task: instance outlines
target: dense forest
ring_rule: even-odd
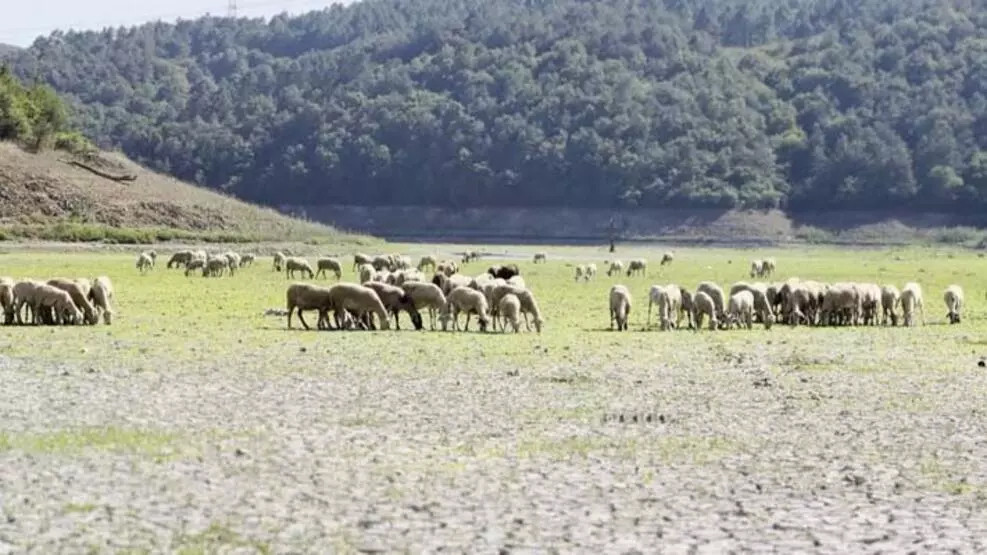
[[[75,104],[74,122],[99,145],[117,147],[141,162],[198,183],[269,204],[424,204],[442,206],[742,207],[799,210],[833,209],[980,210],[987,206],[987,0],[368,0],[300,16],[263,19],[208,18],[92,32],[56,32],[9,56],[10,67],[21,79],[48,84]]]
[[[35,150],[48,146],[55,146],[69,150],[83,150],[91,146],[82,136],[69,130],[68,110],[64,103],[49,86],[38,84],[27,88],[4,67],[0,67],[0,140],[17,142]]]

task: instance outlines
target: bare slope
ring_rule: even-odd
[[[9,230],[24,230],[59,224],[74,224],[134,229],[165,229],[186,232],[187,237],[223,236],[257,240],[314,239],[347,239],[333,228],[285,216],[273,210],[256,206],[149,171],[119,154],[102,152],[83,161],[89,166],[111,175],[135,175],[138,179],[128,182],[120,182],[101,177],[67,162],[75,158],[64,152],[56,151],[31,154],[10,143],[0,143],[0,225]]]

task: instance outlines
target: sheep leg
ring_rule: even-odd
[[[472,311],[466,311],[466,319],[464,331],[468,332],[469,330],[469,325],[472,313]]]
[[[522,312],[522,314],[524,318],[525,323],[526,331],[530,332],[531,330],[527,314],[527,312]]]
[[[303,312],[301,308],[302,307],[299,307],[297,313],[299,321],[300,321],[306,330],[310,330],[310,327],[305,321],[303,317]]]

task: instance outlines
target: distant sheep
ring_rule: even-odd
[[[953,284],[946,288],[944,292],[944,301],[948,311],[947,317],[951,325],[961,323],[961,313],[964,302],[964,293],[962,289],[959,285]]]
[[[623,271],[624,266],[622,262],[618,260],[614,260],[609,263],[609,267],[606,273],[608,277],[614,274],[618,274]]]
[[[240,268],[251,266],[255,260],[255,254],[245,253],[241,257],[239,264]]]
[[[304,278],[305,274],[310,278],[314,278],[314,272],[308,261],[303,258],[297,257],[290,257],[285,259],[284,264],[286,278],[293,278],[295,272],[301,272]]]
[[[214,256],[207,259],[203,267],[202,276],[205,277],[221,277],[229,268],[230,263],[228,258],[224,256]]]
[[[338,281],[341,277],[341,265],[339,261],[334,258],[325,257],[317,259],[317,271],[315,275],[316,279],[320,275],[327,276],[327,272],[332,271]]]
[[[670,264],[674,259],[673,253],[669,251],[664,253],[660,262],[660,266],[664,266]]]
[[[924,305],[922,290],[920,285],[914,282],[909,282],[903,287],[900,300],[903,311],[903,316],[904,326],[915,326],[914,314],[916,310],[921,311],[922,320],[922,324],[925,324],[924,310],[923,303]]]
[[[186,265],[185,276],[188,277],[192,271],[197,270],[204,270],[206,265],[206,260],[201,258],[195,258],[190,260]]]
[[[635,274],[639,274],[646,277],[647,271],[647,261],[644,259],[635,259],[628,262],[627,272],[627,276],[629,277]]]
[[[615,322],[618,331],[626,331],[628,328],[628,322],[631,309],[631,295],[628,289],[622,285],[615,285],[610,289],[609,296],[610,324],[610,329],[613,330]]]
[[[183,250],[173,254],[165,266],[169,269],[187,265],[189,261],[193,258],[193,252],[190,250]]]
[[[584,275],[584,280],[588,281],[597,275],[597,267],[595,263],[590,263],[586,265]]]
[[[284,253],[280,252],[276,252],[273,257],[273,270],[278,272],[282,271],[285,263],[286,257]]]
[[[547,254],[543,252],[538,252],[534,254],[533,259],[533,263],[537,264],[539,262],[543,263],[547,262]]]
[[[585,276],[586,270],[583,265],[576,265],[575,268],[575,281],[580,281]]]
[[[366,264],[371,264],[372,258],[365,254],[361,253],[355,253],[354,256],[353,270],[356,271],[361,265]]]
[[[507,265],[503,265],[493,266],[488,269],[487,273],[494,277],[508,280],[515,276],[521,274],[520,270],[516,264],[509,264]]]
[[[429,255],[425,255],[420,258],[417,268],[421,271],[426,271],[424,270],[429,269],[434,273],[437,263],[436,257]]]
[[[142,275],[154,268],[154,260],[148,252],[143,252],[138,255],[136,267]]]

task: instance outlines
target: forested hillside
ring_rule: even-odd
[[[987,0],[365,0],[350,6],[268,21],[214,18],[87,33],[57,33],[14,55],[11,66],[22,78],[43,80],[78,104],[78,124],[101,146],[119,145],[130,157],[180,177],[270,204],[400,204],[516,206],[779,207],[791,210],[900,208],[906,210],[981,211],[987,204]]]

